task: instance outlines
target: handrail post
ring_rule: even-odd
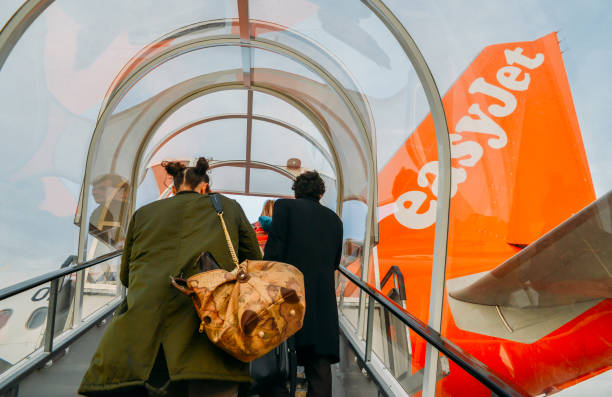
[[[484,364],[448,340],[436,330],[402,308],[379,291],[374,289],[345,267],[339,267],[340,273],[359,288],[385,310],[396,317],[427,343],[428,349],[431,347],[436,354],[436,362],[438,358],[438,352],[442,352],[445,356],[490,390],[500,396],[517,397],[530,395],[517,385],[504,380]],[[368,312],[373,311],[374,305],[370,304]],[[366,341],[372,343],[372,338],[367,336]],[[366,348],[371,352],[371,346]],[[373,315],[369,317],[373,320]],[[367,358],[371,358],[370,353]]]
[[[55,324],[56,310],[57,304],[58,282],[58,278],[56,278],[51,281],[50,288],[50,295],[47,313],[47,319],[46,328],[44,336],[44,352],[48,353],[52,352],[53,348],[53,343]]]
[[[83,296],[85,276],[85,269],[76,272],[75,294],[74,296],[73,307],[72,326],[74,327],[80,324],[82,320],[82,312]]]
[[[371,358],[373,338],[373,334],[374,312],[375,302],[373,296],[368,295],[368,313],[367,322],[366,337],[365,360],[366,362],[370,362]]]

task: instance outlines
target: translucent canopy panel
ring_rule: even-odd
[[[179,57],[170,60],[158,66],[137,83],[122,99],[119,106],[114,110],[114,114],[145,101],[166,89],[176,84],[204,74],[225,70],[237,69],[241,67],[241,51],[239,47],[233,46],[221,46],[219,47],[211,47],[204,51],[195,51],[186,53]],[[225,98],[231,100],[237,98]],[[241,104],[239,102],[233,106]]]
[[[210,183],[212,191],[238,192],[239,193],[244,191],[245,181],[245,168],[239,167],[231,167],[226,166],[222,167],[214,168],[209,171]]]
[[[251,19],[272,22],[281,26],[276,29],[256,28],[254,35],[263,40],[268,40],[297,49],[323,67],[345,89],[357,108],[365,114],[370,113],[376,128],[378,152],[378,167],[382,168],[420,120],[426,115],[428,108],[415,72],[403,49],[390,31],[372,12],[364,3],[347,0],[329,2],[302,0],[299,4],[278,2],[273,0],[250,0]],[[303,42],[299,36],[306,37],[319,45],[328,56],[323,56],[320,49]],[[283,27],[291,28],[291,32],[286,32]]]
[[[328,176],[324,174],[320,174],[323,180],[325,185],[325,192],[323,196],[320,201],[321,204],[329,208],[334,211],[338,211],[338,183],[336,179]]]
[[[372,163],[373,157],[370,153],[370,139],[372,123],[363,97],[357,98],[343,87],[315,62],[310,62],[300,53],[288,52],[284,46],[264,40],[254,40],[252,44],[271,54],[276,53],[285,56],[289,63],[295,64],[292,70],[302,70],[305,77],[313,74],[299,64],[307,64],[310,71],[322,76],[318,81],[282,70],[251,68],[250,78],[253,90],[275,95],[297,107],[312,121],[317,121],[319,130],[324,132],[328,147],[340,148],[332,153],[338,169],[342,170],[340,183],[343,188],[339,193],[348,196],[372,196],[374,191],[367,184],[373,184]],[[110,135],[101,133],[107,126],[103,123],[120,103],[122,98],[128,99],[131,84],[136,83],[135,90],[148,86],[144,83],[149,77],[164,76],[164,69],[173,70],[170,65],[181,65],[179,53],[196,59],[201,54],[214,54],[219,45],[239,47],[240,42],[236,37],[224,35],[223,26],[231,27],[232,23],[204,23],[179,30],[161,39],[165,46],[153,43],[132,60],[124,69],[126,74],[120,74],[113,84],[101,114],[102,118],[98,126],[101,147]],[[134,116],[125,117],[125,121],[133,119],[134,123],[129,126],[130,133],[123,133],[127,140],[137,142],[143,132],[145,147],[153,130],[184,103],[208,92],[234,88],[237,82],[244,83],[245,73],[225,69],[228,71],[206,74],[178,84],[158,94],[155,104],[148,101],[128,108],[111,116],[118,119],[120,115],[133,112]],[[122,154],[116,158],[127,159],[116,162],[124,170],[122,176],[132,168],[130,159],[137,158],[140,163],[142,149],[133,150],[134,144],[126,144],[121,147]],[[303,39],[313,51],[317,48],[316,44]],[[329,55],[319,50],[318,57],[322,59]],[[136,109],[142,105],[142,112]],[[109,139],[110,144],[117,139]],[[176,73],[169,73],[170,78]],[[345,72],[344,79],[348,81]]]
[[[160,188],[154,172],[152,168],[147,168],[144,177],[138,186],[138,192],[135,207],[137,209],[144,205],[157,200],[161,196],[160,192]]]
[[[252,89],[272,93],[286,100],[290,100],[301,107],[302,112],[308,112],[312,120],[318,120],[315,115],[321,115],[326,122],[320,126],[326,129],[327,137],[326,141],[342,149],[342,153],[336,150],[334,162],[345,170],[343,174],[343,194],[361,196],[367,194],[367,156],[363,151],[365,147],[362,127],[354,123],[358,117],[353,110],[348,110],[341,97],[322,84],[277,70],[265,70],[253,69],[253,75],[257,78]],[[125,178],[132,177],[134,161],[141,162],[143,149],[147,144],[157,125],[181,106],[184,101],[220,89],[217,87],[235,88],[241,74],[234,69],[222,72],[212,73],[196,77],[168,88],[151,99],[111,116],[101,132],[98,153],[106,146],[115,153],[96,157],[93,173],[94,177],[110,172],[117,173]],[[202,49],[204,53],[215,49]],[[354,158],[362,160],[355,164]],[[114,136],[113,130],[120,135]]]
[[[264,69],[271,69],[282,70],[289,73],[298,74],[310,80],[323,84],[324,82],[321,76],[319,76],[304,66],[282,55],[266,51],[257,50],[253,49],[252,51],[253,63],[254,67]]]
[[[274,171],[254,168],[250,170],[250,186],[249,188],[251,193],[269,194],[269,192],[277,192],[284,196],[293,196],[293,192],[291,188],[293,181],[286,176]]]
[[[363,126],[358,123],[356,114],[346,107],[340,96],[327,86],[311,80],[301,78],[297,75],[284,73],[272,70],[261,70],[257,69],[254,73],[254,86],[286,92],[294,96],[321,119],[325,120],[331,136],[331,146],[338,149],[337,153],[339,158],[344,180],[344,194],[348,196],[352,195],[367,196],[368,192],[368,155],[363,150],[370,145],[365,140]]]
[[[18,9],[22,4],[24,0],[4,0],[2,6],[0,9],[0,26],[4,26],[12,16]]]
[[[3,237],[0,246],[0,262],[3,266],[2,283],[13,283],[59,267],[68,255],[77,254],[78,229],[73,223],[89,145],[101,104],[109,87],[126,62],[147,44],[170,31],[202,20],[237,17],[237,5],[233,2],[191,0],[183,1],[178,9],[174,4],[136,0],[128,2],[117,0],[92,3],[74,0],[59,0],[37,5],[45,11],[27,15],[29,26],[22,35],[13,38],[11,53],[1,52],[7,57],[0,72],[1,108],[0,124],[3,132],[2,158],[9,166],[0,181],[4,189],[3,211],[0,215],[0,232]],[[4,24],[24,1],[3,0],[0,9],[0,26]]]
[[[313,138],[323,147],[329,152],[328,143],[322,134],[308,117],[296,107],[289,103],[275,96],[260,92],[255,91],[253,94],[253,114],[275,118],[289,123],[303,131]]]
[[[204,157],[211,160],[237,160],[246,158],[246,119],[225,119],[197,125],[176,136],[165,145],[160,148],[150,160],[148,166],[159,163],[165,160],[176,160]]]
[[[247,90],[227,90],[221,91],[213,92],[195,99],[185,104],[166,119],[159,127],[151,139],[146,151],[147,155],[172,135],[189,124],[199,120],[203,120],[212,117],[222,115],[237,114],[241,115],[247,112]]]
[[[259,161],[279,166],[286,166],[289,159],[295,158],[299,160],[302,168],[310,170],[315,170],[333,177],[335,176],[331,157],[308,141],[309,140],[288,129],[275,124],[259,120],[253,120],[252,125],[252,137],[251,158],[255,161]]]

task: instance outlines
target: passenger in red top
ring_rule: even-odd
[[[257,222],[253,223],[252,225],[256,233],[257,238],[260,248],[263,252],[268,238],[268,234],[269,228],[271,224],[273,213],[274,204],[274,200],[267,200],[264,204],[261,214]]]

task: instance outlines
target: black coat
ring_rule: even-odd
[[[339,361],[339,334],[334,275],[340,261],[343,236],[342,222],[334,212],[312,199],[299,198],[301,199],[280,199],[275,202],[271,228],[265,248],[264,259],[284,262],[296,266],[304,275],[306,298],[306,309],[303,327],[296,335],[295,339],[300,361],[304,362],[309,354],[325,355],[334,363]]]

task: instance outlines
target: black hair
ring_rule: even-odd
[[[310,198],[318,201],[325,191],[325,185],[323,180],[317,171],[307,171],[298,176],[293,184],[292,189],[295,193],[295,198]]]
[[[194,167],[189,167],[178,161],[173,162],[165,161],[161,164],[166,170],[167,173],[173,177],[173,183],[176,190],[180,190],[180,186],[185,182],[191,189],[195,189],[201,182],[209,183],[210,180],[207,172],[209,168],[209,162],[203,157],[199,157]]]

